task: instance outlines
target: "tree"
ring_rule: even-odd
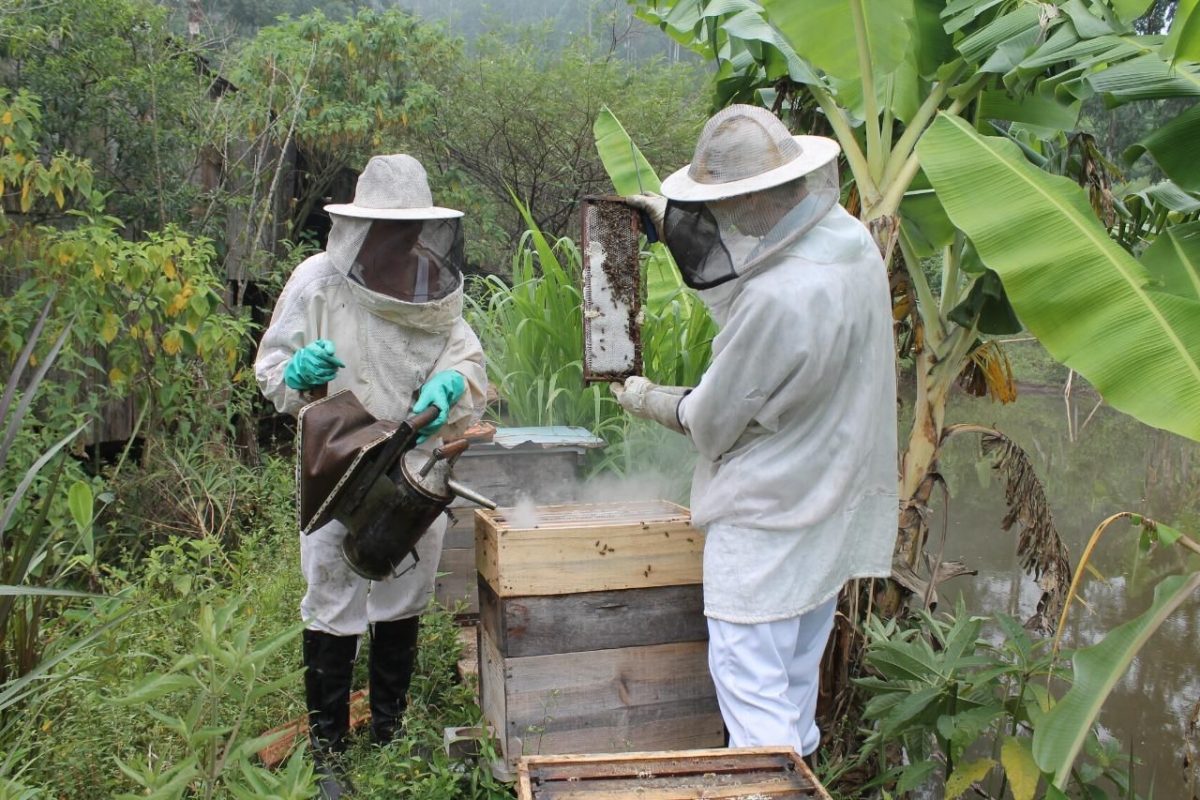
[[[374,153],[402,150],[418,131],[428,126],[447,78],[461,52],[458,44],[444,36],[440,31],[398,11],[377,12],[365,10],[343,23],[329,20],[319,12],[265,28],[238,53],[229,75],[245,119],[244,140],[269,142],[277,157],[296,149],[301,172],[288,227],[291,237],[299,234],[313,209],[329,195],[340,175],[359,170]],[[270,184],[273,170],[262,170]]]
[[[198,72],[196,62],[169,33],[166,10],[147,0],[60,0],[51,3],[18,0],[0,16],[0,68],[3,84],[13,90],[24,89],[43,97],[45,148],[52,152],[63,148],[92,161],[97,189],[110,194],[108,209],[128,220],[134,233],[185,219],[200,189],[189,181],[205,127],[207,78]]]
[[[559,235],[573,231],[581,196],[608,192],[608,179],[593,146],[592,123],[605,104],[645,135],[650,155],[661,163],[676,164],[686,162],[702,122],[701,75],[692,67],[654,62],[633,66],[577,38],[563,47],[542,31],[528,29],[483,37],[472,55],[464,59],[429,126],[414,131],[435,177],[435,191],[468,204],[468,237],[474,246],[471,258],[493,273],[508,259],[499,257],[520,235],[526,224],[511,203],[513,194],[527,205],[540,229]],[[493,219],[495,228],[476,226],[474,218]]]

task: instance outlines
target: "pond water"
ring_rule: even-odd
[[[1074,566],[1094,528],[1111,513],[1134,511],[1200,536],[1200,445],[1145,426],[1104,406],[1084,425],[1097,400],[1090,392],[1076,396],[1070,413],[1060,392],[1024,392],[1015,404],[1005,406],[956,394],[949,405],[947,421],[993,425],[1025,448],[1043,480],[1056,525]],[[1135,784],[1144,797],[1153,788],[1154,798],[1187,798],[1182,767],[1183,743],[1189,718],[1200,699],[1199,641],[1200,603],[1189,599],[1148,644],[1106,704],[1101,724],[1143,763],[1135,769]],[[979,459],[979,437],[964,434],[949,441],[940,466],[950,490],[949,507],[935,501],[932,521],[934,542],[940,534],[944,511],[949,511],[944,558],[961,560],[979,573],[943,584],[940,593],[943,608],[951,609],[960,595],[969,610],[982,613],[1006,612],[1024,621],[1033,613],[1040,590],[1021,570],[1015,554],[1016,532],[1005,532],[1000,525],[1005,510],[1002,481]],[[1175,552],[1156,553],[1147,563],[1135,560],[1137,531],[1120,522],[1112,526],[1091,561],[1104,579],[1092,576],[1081,593],[1088,606],[1074,605],[1066,645],[1073,648],[1098,641],[1106,632],[1147,608],[1157,581],[1183,563]]]

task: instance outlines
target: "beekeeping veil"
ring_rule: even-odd
[[[814,136],[792,136],[777,116],[764,109],[747,105],[733,105],[717,113],[705,124],[691,163],[670,176],[662,183],[662,194],[669,199],[663,225],[665,240],[687,284],[694,289],[710,289],[738,277],[750,274],[801,238],[827,214],[840,197],[836,159],[840,148],[835,140]]]
[[[406,303],[425,304],[441,300],[460,288],[463,259],[462,211],[434,206],[425,170],[415,158],[402,154],[372,157],[358,179],[353,203],[326,205],[334,221],[326,251],[341,272],[368,289]]]

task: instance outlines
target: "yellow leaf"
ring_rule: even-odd
[[[187,305],[187,297],[183,291],[177,293],[167,307],[166,312],[169,316],[173,317],[179,314]]]
[[[357,50],[353,42],[347,42],[347,52],[350,59],[354,59],[357,54]]]
[[[177,271],[173,259],[167,258],[163,264],[163,269],[165,276],[173,280],[177,277]]]
[[[1008,779],[1014,800],[1034,800],[1041,775],[1031,752],[1029,741],[1009,737],[1003,741],[1001,753],[1001,761]]]
[[[126,375],[120,368],[116,367],[109,370],[108,376],[111,384],[122,384],[126,379]]]
[[[957,767],[946,782],[945,795],[946,800],[957,800],[976,782],[983,779],[996,764],[992,759],[981,759]]]
[[[162,350],[169,355],[173,356],[177,354],[182,350],[183,344],[182,337],[178,331],[172,330],[165,335],[162,340]]]
[[[52,721],[48,718],[44,720],[44,721],[40,729],[44,732],[49,732],[52,726]],[[5,115],[11,117],[11,112]]]
[[[60,250],[58,257],[58,259],[60,266],[67,266],[71,261],[71,257],[69,253],[64,250]]]
[[[101,336],[105,343],[111,343],[116,337],[119,331],[120,322],[114,313],[109,312],[105,314],[104,321],[101,330]]]
[[[62,188],[59,186],[54,186],[53,193],[58,207],[61,208],[65,205],[65,197]]]
[[[13,115],[11,110],[7,110],[0,119],[0,124],[7,125],[11,125],[13,122]]]

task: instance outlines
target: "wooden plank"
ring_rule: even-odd
[[[504,730],[510,741],[521,739],[523,753],[641,751],[653,747],[690,748],[721,745],[723,738],[723,727],[712,681],[708,673],[705,642],[690,642],[505,659],[507,725]]]
[[[296,747],[307,740],[308,732],[308,714],[302,714],[293,720],[263,733],[262,737],[281,734],[278,739],[258,751],[259,758],[267,768],[274,769],[289,757]],[[361,689],[351,693],[350,704],[350,730],[357,730],[370,721],[370,711],[367,691]]]
[[[435,580],[435,598],[440,605],[452,611],[458,608],[460,603],[465,602],[467,606],[461,611],[468,614],[478,614],[479,608],[474,549],[446,549],[441,551],[440,559]]]
[[[504,661],[497,648],[495,643],[480,625],[478,631],[478,657],[480,706],[485,722],[500,733],[501,745],[506,758],[508,753],[506,729],[506,677]]]
[[[657,787],[652,782],[643,787],[632,786],[624,788],[575,787],[570,785],[541,787],[532,796],[538,800],[757,800],[768,798],[779,798],[789,800],[802,800],[818,797],[812,789],[798,784],[790,777],[777,777],[753,783],[719,786],[698,784],[684,787]]]
[[[475,550],[477,574],[492,587],[496,587],[499,583],[499,567],[497,546],[496,542],[497,536],[496,529],[489,522],[484,513],[476,513],[475,518]]]
[[[442,545],[442,549],[468,549],[473,550],[475,545],[474,526],[474,505],[460,508],[453,508],[449,510],[450,517]]]
[[[807,798],[814,800],[829,800],[829,796],[794,750],[786,747],[747,748],[670,751],[660,750],[619,754],[551,755],[527,756],[520,760],[521,773],[529,779],[521,787],[520,800],[689,800],[695,798],[736,798],[740,797]]]
[[[626,764],[636,772],[640,763],[649,760],[676,760],[726,758],[750,758],[761,755],[778,755],[796,762],[792,748],[783,746],[760,746],[754,747],[683,750],[663,750],[608,754],[560,754],[531,756],[524,759],[530,768],[559,765],[594,764],[599,765],[618,764]]]
[[[478,580],[479,612],[506,657],[515,657],[707,640],[707,623],[703,611],[703,590],[700,584],[559,595],[500,598],[484,580]]]
[[[474,445],[455,463],[455,478],[503,506],[514,506],[523,496],[541,504],[568,502],[578,497],[581,485],[580,470],[583,460],[581,449],[560,447],[534,450],[508,450],[496,445]],[[452,505],[461,506],[467,502],[459,499]]]
[[[784,771],[792,768],[792,761],[784,753],[774,752],[747,756],[731,749],[718,755],[700,757],[682,758],[671,756],[661,758],[645,757],[636,759],[638,775],[646,774],[654,777],[694,775],[717,772],[728,774],[762,771]],[[630,772],[627,762],[610,758],[600,761],[565,761],[558,763],[536,764],[531,775],[541,782],[556,780],[578,780],[594,778],[611,778],[615,776],[628,776]]]
[[[649,747],[688,748],[720,746],[724,739],[724,728],[716,698],[708,700],[681,701],[593,714],[587,717],[576,717],[569,722],[580,727],[563,727],[563,723],[552,719],[545,727],[510,719],[507,738],[511,760],[517,756],[545,753],[614,752],[643,750]]]
[[[506,510],[480,511],[476,518],[476,544],[478,569],[499,596],[558,595],[701,583],[703,533],[691,527],[687,510],[663,501],[638,503],[553,506],[536,508],[536,527],[514,528]]]

